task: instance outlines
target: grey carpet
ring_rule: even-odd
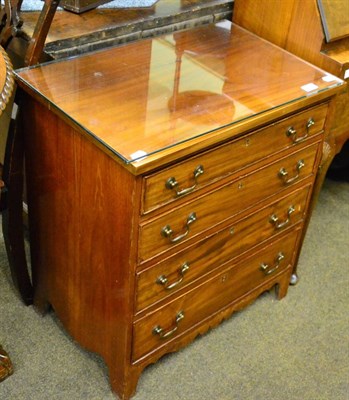
[[[141,376],[135,400],[348,400],[349,386],[349,209],[349,184],[327,181],[323,189],[309,228],[299,264],[300,281],[296,287],[290,287],[288,297],[278,302],[272,293],[266,293],[252,305],[197,340],[181,351],[164,357],[156,364],[147,368]],[[18,300],[10,282],[7,262],[2,241],[0,241],[0,342],[10,354],[15,368],[15,374],[0,384],[0,398],[5,400],[115,400],[110,390],[106,367],[100,358],[80,348],[64,331],[53,313],[43,317],[36,314],[32,307],[25,307]]]

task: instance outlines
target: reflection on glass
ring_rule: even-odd
[[[194,35],[187,31],[177,33],[173,34],[176,57],[176,66],[174,79],[173,94],[168,103],[169,109],[175,119],[180,117],[189,118],[192,123],[210,124],[212,123],[227,124],[232,120],[235,108],[233,99],[224,94],[225,59],[229,48],[230,40],[230,29],[228,30],[223,27],[213,25],[205,28],[207,34],[203,35],[200,30],[196,30]],[[181,71],[184,57],[184,61],[193,65],[196,79],[187,79],[181,85]],[[219,41],[220,46],[208,52],[206,42],[212,42],[213,43]],[[212,109],[217,109],[216,113],[211,112]],[[186,77],[191,74],[188,71]],[[208,80],[204,75],[208,74]]]
[[[324,79],[325,73],[227,21],[218,23],[150,40],[146,40],[58,62],[54,62],[18,72],[19,79],[25,80],[32,88],[63,113],[126,162],[130,162],[206,135],[219,128],[233,125],[240,121],[343,83],[335,77]]]

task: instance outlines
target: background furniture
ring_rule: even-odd
[[[112,0],[61,0],[61,6],[65,9],[79,14],[87,11],[109,2]],[[117,6],[116,8],[120,7],[129,8],[143,8],[152,7],[158,0],[121,0],[116,2]],[[114,6],[115,8],[115,1]]]
[[[44,59],[43,49],[46,39],[49,30],[59,2],[59,0],[44,0],[42,10],[36,16],[36,22],[31,37],[27,37],[23,40],[24,34],[22,30],[23,21],[21,18],[21,10],[22,0],[6,0],[0,14],[1,23],[0,26],[0,44],[8,50],[13,40],[19,38],[20,41],[17,44],[17,51],[10,53],[17,68],[23,65],[33,65]]]
[[[108,366],[112,389],[124,400],[134,394],[140,371],[166,353],[176,351],[258,297],[261,293],[276,286],[279,299],[285,296],[290,280],[295,281],[296,262],[310,213],[319,167],[326,168],[326,158],[322,150],[333,145],[329,132],[333,110],[333,97],[344,88],[341,81],[225,20],[217,25],[192,29],[181,42],[181,68],[176,75],[177,52],[174,35],[138,42],[69,60],[23,70],[16,74],[20,90],[20,99],[25,105],[21,118],[26,128],[25,145],[35,308],[43,312],[51,305],[67,330],[81,345],[102,355]],[[209,90],[226,98],[222,103],[206,101],[203,108],[190,102],[177,109],[171,100],[176,82],[176,95],[193,90]],[[200,39],[201,51],[194,54],[186,50],[196,47]]]
[[[159,0],[153,7],[138,9],[123,9],[107,8],[92,10],[79,15],[57,8],[58,1],[45,0],[43,10],[13,13],[9,3],[17,3],[17,8],[21,8],[22,0],[6,0],[4,5],[8,5],[2,11],[2,20],[7,22],[4,26],[0,25],[1,41],[6,47],[16,68],[25,65],[24,60],[29,60],[33,58],[30,53],[35,55],[36,60],[31,64],[49,59],[56,59],[81,54],[86,52],[148,37],[156,36],[162,33],[171,32],[226,18],[230,19],[232,10],[232,0]]]
[[[80,14],[95,8],[101,5],[109,2],[111,0],[61,0],[61,6],[65,9],[69,11],[71,11],[75,13]]]
[[[326,0],[305,0],[301,2],[297,0],[263,0],[259,1],[247,0],[235,0],[233,19],[235,23],[289,51],[336,76],[342,79],[349,80],[349,28],[347,16],[349,15],[349,2],[345,0],[330,1]],[[330,155],[328,162],[332,162],[333,157],[342,150],[343,146],[349,139],[349,93],[347,89],[338,99],[336,113],[333,124],[332,131],[336,145],[334,153]],[[345,147],[343,154],[336,158],[336,167],[346,168],[349,177],[349,147]]]

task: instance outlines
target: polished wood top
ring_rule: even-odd
[[[0,47],[0,115],[1,115],[10,99],[14,88],[14,79],[12,69],[12,65],[6,53],[2,47]]]
[[[127,164],[132,163],[133,172],[138,173],[154,165],[154,159],[171,160],[171,154],[200,150],[208,145],[215,144],[232,136],[232,128],[242,127],[238,133],[247,128],[252,117],[258,116],[261,124],[265,114],[279,117],[298,108],[314,102],[312,94],[318,93],[317,99],[337,92],[342,83],[338,78],[323,79],[327,73],[305,62],[228,21],[138,42],[78,57],[18,71],[17,75],[19,84],[27,90],[33,91],[39,100],[50,103],[50,107],[61,113],[77,127],[82,127],[102,148],[119,157]],[[222,127],[228,128],[216,133]]]

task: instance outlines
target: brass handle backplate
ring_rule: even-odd
[[[315,125],[315,122],[313,118],[309,118],[309,119],[306,124],[306,133],[302,136],[298,136],[297,131],[293,126],[290,126],[286,131],[286,136],[291,138],[293,142],[293,143],[297,143],[301,142],[306,139],[309,135],[309,131],[312,126]]]
[[[305,166],[305,164],[304,160],[299,160],[296,165],[296,174],[292,177],[288,178],[289,174],[288,171],[284,168],[282,168],[280,169],[278,174],[285,184],[289,184],[295,181],[299,178],[300,174],[300,170]]]
[[[202,165],[198,165],[195,169],[193,173],[194,180],[194,184],[190,187],[182,189],[179,188],[179,184],[176,179],[175,177],[171,177],[166,181],[165,185],[167,189],[174,190],[176,194],[177,197],[185,195],[190,193],[197,187],[198,183],[198,177],[204,173],[204,169]]]
[[[265,275],[269,275],[276,271],[280,266],[281,261],[285,258],[284,254],[281,252],[279,252],[275,261],[275,263],[273,266],[269,266],[268,264],[263,263],[260,265],[260,269],[264,272]]]
[[[287,219],[281,222],[279,220],[278,216],[275,214],[271,215],[269,220],[275,227],[275,229],[279,229],[283,228],[288,225],[291,221],[291,216],[295,211],[295,207],[291,205],[288,209],[287,214]]]
[[[179,326],[179,322],[184,318],[184,313],[185,312],[181,311],[176,315],[175,321],[175,325],[173,328],[166,332],[164,330],[161,326],[158,325],[153,328],[153,333],[154,335],[158,335],[161,339],[166,339],[173,335],[177,330]]]
[[[190,230],[190,225],[196,221],[197,219],[195,211],[188,216],[184,229],[184,232],[177,235],[173,232],[172,228],[168,225],[162,228],[161,232],[162,236],[169,239],[170,243],[176,243],[180,241],[188,235]]]
[[[161,285],[167,290],[171,290],[175,288],[177,286],[183,281],[185,273],[189,270],[189,264],[186,262],[185,262],[178,271],[179,276],[180,276],[179,280],[176,281],[170,284],[168,281],[168,279],[165,275],[161,275],[157,278],[156,283]]]

